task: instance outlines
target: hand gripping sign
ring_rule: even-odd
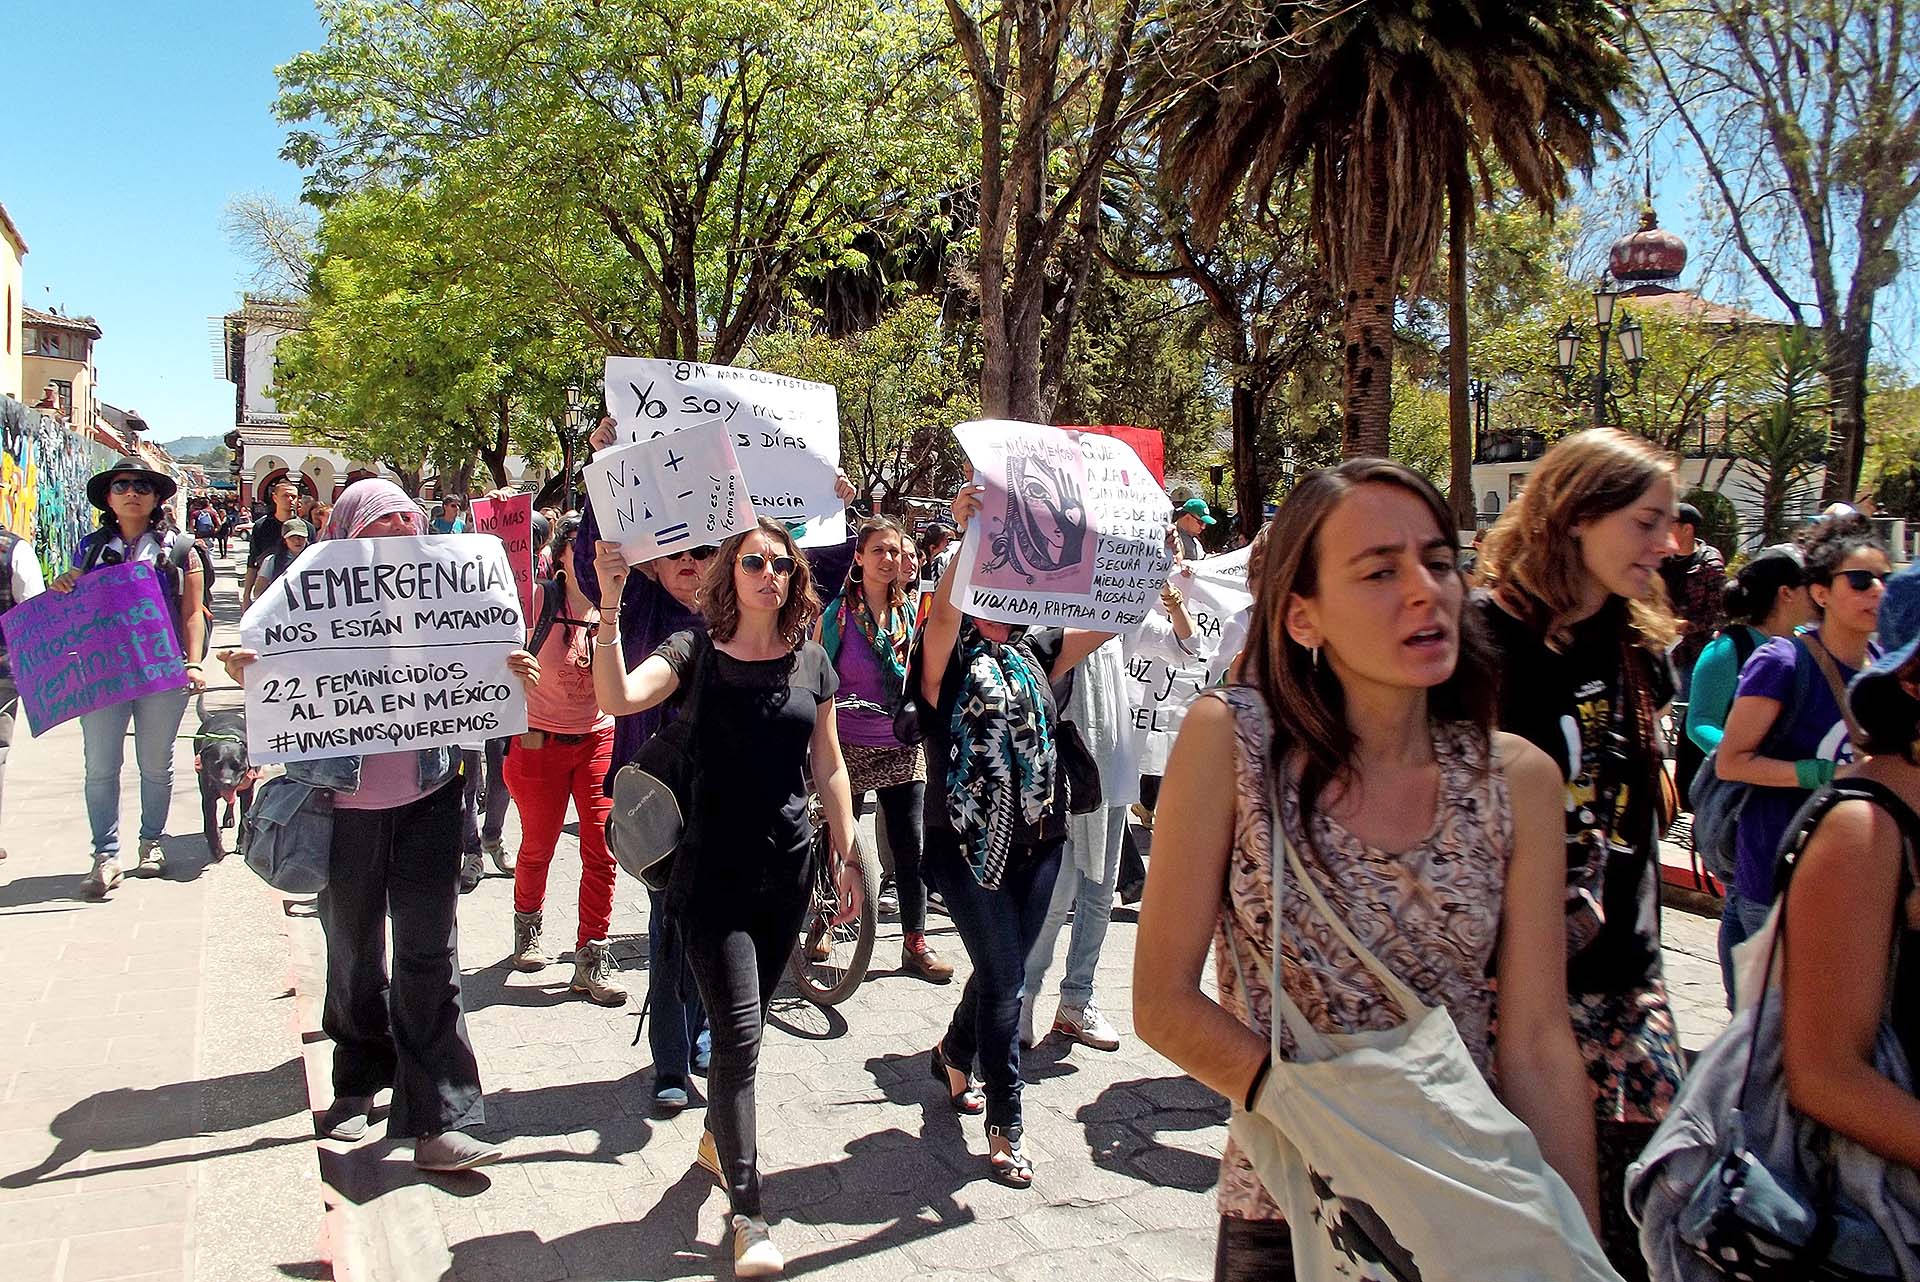
[[[524,644],[526,626],[505,545],[493,535],[455,535],[330,540],[314,545],[249,608],[241,623],[241,643],[261,656],[246,674],[247,748],[254,764],[471,744],[527,730],[524,689],[507,668],[506,657]]]
[[[832,546],[846,541],[844,505],[834,492],[839,471],[840,445],[836,390],[831,386],[763,371],[686,361],[609,356],[605,372],[606,403],[624,441],[644,441],[718,420],[729,436],[750,489],[749,500],[753,509],[796,528],[796,540],[803,546]]]
[[[1167,499],[1130,446],[1116,438],[1003,419],[962,423],[954,433],[986,489],[981,510],[968,527],[956,569],[955,601],[968,614],[1018,625],[1062,625],[1125,633],[1138,626],[1156,598],[1171,562],[1166,547]]]

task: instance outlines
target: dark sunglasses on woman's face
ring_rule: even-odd
[[[674,560],[690,557],[697,562],[705,562],[715,555],[718,549],[710,544],[690,549],[684,549],[667,554],[665,559]]]
[[[130,492],[142,495],[151,495],[155,492],[155,488],[151,481],[143,478],[131,478],[124,477],[114,479],[109,487],[114,494],[122,494]]]
[[[791,576],[797,564],[792,557],[781,555],[770,559],[759,553],[741,554],[738,560],[740,565],[750,573],[758,574],[770,567],[775,574],[782,577]]]
[[[1873,583],[1884,583],[1889,576],[1887,572],[1862,569],[1836,571],[1834,578],[1844,579],[1853,590],[1861,592],[1868,591]]]

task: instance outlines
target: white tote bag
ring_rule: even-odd
[[[1547,1165],[1531,1132],[1493,1096],[1445,1008],[1430,1008],[1359,941],[1329,906],[1281,830],[1278,807],[1270,796],[1272,833],[1286,859],[1275,858],[1273,922],[1279,930],[1285,876],[1296,876],[1314,910],[1379,981],[1408,1022],[1391,1030],[1331,1035],[1315,1030],[1273,975],[1273,1062],[1251,1114],[1235,1107],[1230,1132],[1290,1224],[1297,1276],[1304,1281],[1341,1278],[1405,1282],[1618,1282],[1569,1185]],[[1283,1061],[1277,1033],[1282,1018],[1294,1036],[1297,1058]]]

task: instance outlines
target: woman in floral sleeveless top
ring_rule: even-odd
[[[1273,520],[1239,684],[1207,695],[1190,710],[1169,763],[1160,801],[1157,847],[1142,908],[1134,978],[1136,1027],[1144,1038],[1195,1078],[1241,1104],[1256,1096],[1267,1072],[1276,941],[1281,984],[1315,1028],[1332,1033],[1394,1028],[1406,1018],[1292,883],[1273,922],[1274,811],[1321,893],[1358,939],[1424,1000],[1448,1009],[1472,1057],[1595,1219],[1594,1141],[1583,1071],[1569,1025],[1562,975],[1560,779],[1546,756],[1517,737],[1490,732],[1495,691],[1482,643],[1463,618],[1464,591],[1445,502],[1425,479],[1396,463],[1360,459],[1306,478]],[[1247,1158],[1230,1142],[1222,1162],[1216,1279],[1293,1278],[1290,1229]],[[1213,945],[1218,1003],[1201,991],[1201,970]],[[1491,1036],[1498,989],[1500,1038]]]

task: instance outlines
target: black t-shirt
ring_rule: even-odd
[[[263,517],[254,524],[250,536],[248,562],[249,568],[257,568],[266,557],[284,550],[283,521],[270,514]]]
[[[926,735],[927,779],[924,792],[924,821],[929,832],[950,832],[947,778],[954,748],[951,735],[951,719],[959,697],[962,676],[961,645],[957,640],[942,681],[939,706],[930,708],[920,696],[921,650],[917,638],[909,665],[908,688],[919,705],[921,723]],[[1020,646],[1040,670],[1045,719],[1057,729],[1059,717],[1048,676],[1063,647],[1064,631],[1058,627],[1028,630],[1019,640],[1007,644]],[[1065,833],[1065,794],[1056,761],[1054,788],[1055,804],[1036,826],[1017,816],[1013,840],[1016,845],[1031,845],[1057,837]]]
[[[742,661],[714,648],[695,728],[700,768],[695,790],[692,844],[698,852],[688,861],[688,893],[697,895],[707,888],[731,896],[805,888],[812,829],[807,814],[809,749],[820,706],[832,699],[839,679],[823,648],[810,640],[790,655],[766,661]],[[703,643],[695,631],[674,632],[653,652],[666,660],[684,684],[676,699],[685,700],[694,657]]]
[[[1552,757],[1566,781],[1567,874],[1570,896],[1582,885],[1590,888],[1604,919],[1591,939],[1569,958],[1569,994],[1626,992],[1646,985],[1658,968],[1660,940],[1657,840],[1657,747],[1642,742],[1632,707],[1633,694],[1622,690],[1625,662],[1632,659],[1655,711],[1671,699],[1674,688],[1670,665],[1638,645],[1622,646],[1629,628],[1626,603],[1618,597],[1575,627],[1566,649],[1555,652],[1527,625],[1480,592],[1472,604],[1496,644],[1501,681],[1499,727],[1527,739]],[[1578,912],[1570,901],[1570,933],[1579,939]]]

